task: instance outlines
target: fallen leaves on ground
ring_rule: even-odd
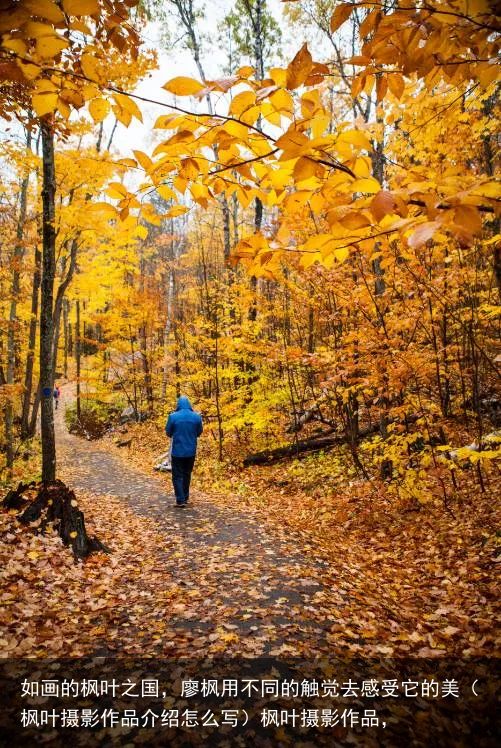
[[[499,519],[494,498],[499,482],[491,475],[490,492],[483,494],[467,484],[446,509],[438,500],[424,506],[397,507],[386,501],[384,495],[370,496],[367,483],[346,472],[341,454],[337,472],[332,470],[333,460],[329,455],[329,473],[325,473],[321,456],[272,466],[242,470],[227,463],[218,466],[202,451],[195,473],[195,482],[215,506],[229,513],[243,512],[265,526],[293,550],[325,564],[320,577],[325,590],[318,592],[313,601],[319,620],[332,618],[328,639],[336,646],[364,655],[475,656],[490,655],[498,651],[499,639],[495,630],[497,590],[495,569],[499,548],[497,533]],[[163,438],[151,423],[128,427],[137,446],[125,457],[144,470],[151,469],[153,456],[162,450]],[[159,479],[169,485],[169,474]]]

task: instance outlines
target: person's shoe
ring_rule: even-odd
[[[184,508],[186,506],[186,502],[176,502],[175,506],[179,508]]]

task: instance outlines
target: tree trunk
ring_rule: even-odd
[[[35,356],[36,338],[38,319],[39,295],[41,279],[41,265],[42,255],[38,246],[35,247],[35,267],[33,278],[29,332],[28,349],[26,362],[24,388],[21,423],[21,439],[33,438],[34,434],[30,426],[30,408],[33,385],[33,373]],[[38,410],[38,403],[33,403],[33,409],[35,416],[34,422],[36,425],[36,413]]]
[[[68,376],[68,323],[69,303],[65,298],[63,305],[63,322],[64,344],[64,364],[63,373],[65,378],[69,377]]]
[[[495,149],[493,146],[493,140],[495,143],[496,134],[487,132],[483,137],[483,142],[485,170],[489,177],[494,176],[495,170]],[[499,300],[501,303],[501,246],[496,242],[493,251],[493,272],[498,292]],[[492,117],[497,101],[501,87],[498,85],[495,91],[483,104],[483,114],[487,117]],[[492,235],[499,233],[501,221],[497,216],[492,223]]]
[[[53,295],[55,272],[55,193],[56,187],[54,153],[54,135],[48,122],[44,121],[41,126],[42,134],[43,172],[42,203],[43,210],[42,225],[43,248],[42,253],[41,302],[40,327],[40,369],[41,415],[42,463],[42,482],[54,482],[56,475],[56,452],[54,426],[53,395],[54,383],[53,358],[53,337],[54,333],[53,314]]]
[[[162,376],[162,395],[161,397],[162,403],[165,403],[167,394],[168,370],[168,362],[169,348],[171,341],[171,333],[173,326],[174,302],[175,304],[174,293],[175,286],[174,273],[174,269],[170,268],[168,276],[168,281],[166,285],[166,318],[164,328],[164,364]]]
[[[254,41],[255,73],[256,79],[262,81],[264,77],[263,26],[263,20],[264,0],[256,0],[255,5],[255,16],[252,18],[252,10],[248,3],[247,5],[253,28],[254,34]],[[250,321],[255,321],[257,317],[257,302],[258,282],[256,277],[252,276],[250,280],[253,297],[249,311],[248,317]],[[263,205],[260,199],[256,196],[255,203],[254,228],[256,233],[261,230],[263,214]],[[256,124],[257,129],[262,130],[262,121],[260,115]]]
[[[231,267],[229,262],[231,251],[230,217],[230,211],[226,195],[223,194],[221,201],[223,220],[224,253],[224,258],[226,267]]]
[[[80,328],[80,300],[76,299],[76,315],[75,338],[76,377],[76,412],[77,418],[80,422],[81,416],[81,390],[80,386],[81,366],[81,351]]]
[[[16,364],[16,349],[18,344],[17,327],[18,322],[17,311],[20,289],[21,263],[25,253],[23,242],[24,229],[27,210],[27,195],[29,183],[29,171],[23,178],[21,183],[19,213],[16,231],[16,242],[13,254],[13,266],[9,320],[7,339],[7,364],[6,385],[14,385]],[[10,395],[5,408],[5,429],[7,469],[10,475],[14,459],[13,422],[14,408]],[[26,138],[26,145],[29,150],[31,144],[31,134],[28,130]]]
[[[76,269],[78,246],[78,241],[73,239],[70,246],[70,252],[69,265],[65,276],[62,280],[59,286],[54,304],[53,319],[53,326],[54,330],[53,337],[53,371],[56,372],[59,341],[60,325],[61,317],[66,290],[70,284]]]
[[[146,397],[149,413],[153,412],[154,405],[154,401],[150,363],[148,359],[146,323],[141,326],[140,333],[142,360]]]
[[[216,298],[215,311],[215,393],[215,399],[218,428],[218,458],[221,462],[223,458],[223,445],[224,435],[222,421],[222,415],[220,399],[220,387],[219,364],[219,328],[218,330],[219,315],[218,302]]]

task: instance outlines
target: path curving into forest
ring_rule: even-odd
[[[188,507],[182,510],[175,507],[169,474],[148,474],[127,462],[127,456],[107,451],[103,443],[88,441],[68,433],[64,421],[64,407],[71,398],[71,391],[66,387],[55,419],[58,450],[58,474],[76,493],[85,492],[100,502],[108,498],[117,499],[139,516],[155,522],[165,541],[158,548],[158,564],[165,568],[166,578],[173,579],[186,591],[187,612],[173,613],[166,602],[164,614],[170,622],[173,638],[169,645],[174,653],[176,648],[176,637],[190,636],[196,646],[197,636],[205,638],[222,626],[237,636],[239,641],[236,654],[316,655],[329,651],[329,631],[339,616],[339,610],[348,604],[344,591],[324,586],[326,562],[316,558],[311,547],[299,545],[298,537],[285,538],[243,512],[217,507],[197,487],[196,468],[194,475],[195,488]]]

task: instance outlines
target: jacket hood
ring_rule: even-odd
[[[176,410],[186,410],[184,409],[192,410],[192,406],[187,396],[181,396],[178,398]]]

